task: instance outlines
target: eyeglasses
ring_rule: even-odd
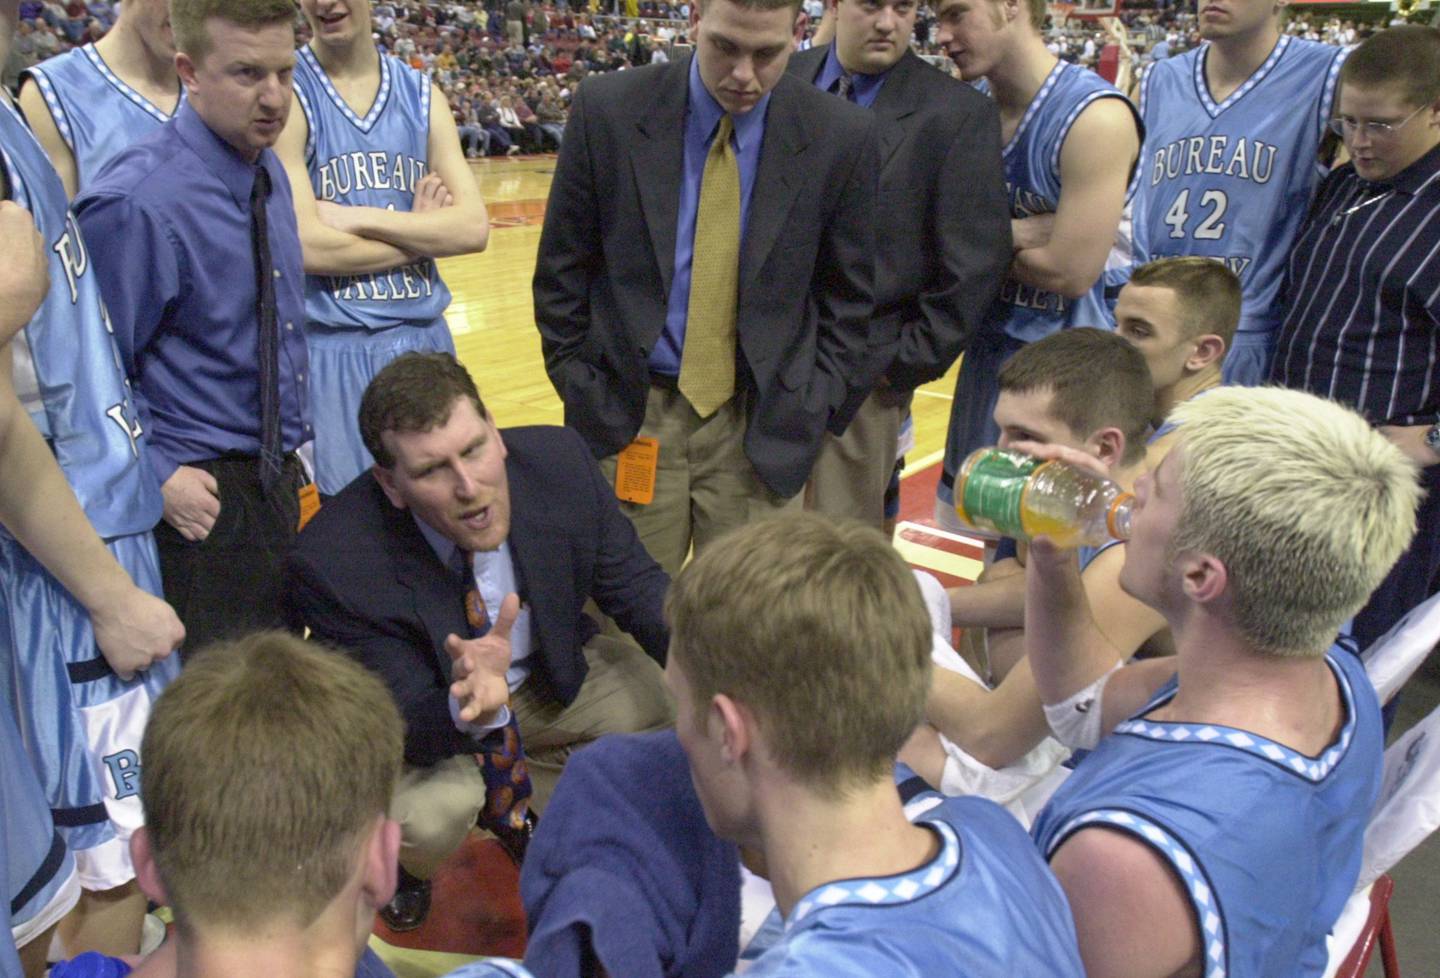
[[[1328,124],[1331,131],[1342,137],[1353,134],[1358,130],[1363,130],[1367,136],[1373,139],[1383,139],[1395,136],[1398,131],[1423,112],[1433,107],[1430,103],[1422,106],[1398,123],[1389,123],[1373,121],[1362,122],[1347,116],[1341,116],[1331,119]]]

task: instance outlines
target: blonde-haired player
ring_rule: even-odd
[[[1339,628],[1361,607],[1413,535],[1419,494],[1414,466],[1358,415],[1333,403],[1294,391],[1222,387],[1174,408],[1179,440],[1155,472],[1142,478],[1121,582],[1128,592],[1163,613],[1176,640],[1177,657],[1134,664],[1114,673],[1115,657],[1089,617],[1073,561],[1043,538],[1032,545],[1027,570],[1026,651],[1054,734],[1074,747],[1094,748],[1036,820],[1033,834],[1069,895],[1089,975],[1320,975],[1326,962],[1325,937],[1358,874],[1365,823],[1378,791],[1383,743],[1378,703],[1357,657],[1331,647]],[[1094,465],[1078,452],[1037,450]]]

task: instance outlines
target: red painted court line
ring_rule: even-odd
[[[900,493],[899,519],[903,521],[922,522],[928,523],[933,521],[935,495],[942,472],[942,463],[937,461],[931,465],[902,479]]]

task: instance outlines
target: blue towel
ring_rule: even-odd
[[[588,972],[592,953],[611,975],[631,978],[718,978],[731,972],[737,960],[740,913],[739,856],[735,846],[716,837],[707,824],[690,777],[687,760],[673,730],[650,734],[607,736],[571,756],[529,847],[521,877],[521,894],[530,930],[525,959],[526,968],[546,978],[576,978]]]

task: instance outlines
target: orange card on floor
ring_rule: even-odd
[[[652,503],[654,496],[658,463],[659,443],[655,438],[642,437],[636,439],[618,454],[617,458],[616,481],[615,487],[617,498],[623,501],[644,505]]]
[[[297,532],[304,529],[309,520],[320,510],[320,501],[317,484],[310,483],[299,488],[298,492],[299,504],[299,517]]]

